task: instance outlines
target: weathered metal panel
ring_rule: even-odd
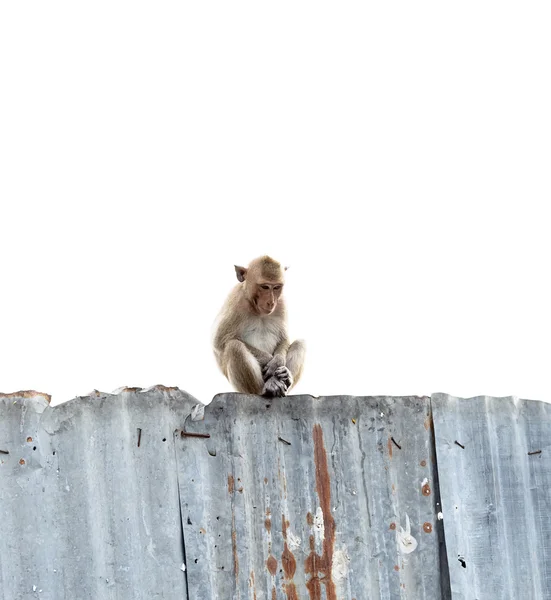
[[[186,575],[181,569],[184,558],[174,438],[174,431],[181,426],[196,401],[184,392],[160,386],[147,392],[127,390],[115,395],[98,393],[92,397],[80,398],[52,408],[41,394],[0,396],[0,571],[0,598],[7,600],[43,599],[48,600],[102,599],[137,600],[187,598]]]
[[[480,397],[463,399],[437,393],[432,397],[441,495],[453,598],[469,600],[539,600],[551,598],[551,404],[513,398]]]
[[[270,401],[250,396],[230,394],[217,397],[206,409],[204,421],[188,421],[185,431],[211,437],[179,436],[177,450],[190,599],[198,600],[227,599],[271,600],[276,599],[431,599],[447,597],[447,567],[441,568],[440,544],[434,459],[429,399],[425,397],[387,398],[294,396]],[[404,534],[408,520],[411,528],[411,538]]]

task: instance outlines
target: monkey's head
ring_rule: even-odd
[[[268,256],[263,256],[252,261],[247,268],[235,265],[235,269],[238,281],[243,282],[243,288],[246,296],[253,308],[258,314],[266,316],[272,314],[277,308],[283,290],[284,280],[284,274],[288,267],[283,268],[278,262]]]

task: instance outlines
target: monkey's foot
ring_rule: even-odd
[[[286,395],[288,388],[286,384],[275,376],[274,376],[266,381],[262,392],[262,396],[269,397],[282,397]]]
[[[289,369],[285,366],[280,366],[275,372],[274,376],[280,381],[285,384],[288,390],[293,386],[293,378],[291,373]]]

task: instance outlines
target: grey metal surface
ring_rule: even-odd
[[[45,599],[51,600],[187,598],[186,575],[181,569],[183,554],[174,436],[174,431],[181,426],[196,400],[181,390],[159,386],[147,392],[127,390],[115,395],[99,393],[50,408],[45,396],[37,394],[0,396],[0,553],[0,598],[7,600]]]
[[[441,495],[452,590],[454,600],[541,600],[551,598],[551,405],[540,402],[511,398],[480,397],[463,399],[437,393],[432,398]]]
[[[447,571],[441,569],[439,526],[436,515],[435,473],[429,398],[412,397],[400,398],[325,397],[295,396],[268,402],[256,397],[231,394],[216,397],[206,409],[204,421],[187,422],[187,431],[203,434],[209,438],[180,436],[176,444],[190,595],[193,600],[230,599],[270,600],[275,599],[389,599],[436,600],[447,596]],[[409,518],[413,540],[402,533]]]

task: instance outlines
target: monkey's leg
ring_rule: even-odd
[[[264,385],[261,368],[257,360],[246,347],[244,343],[237,340],[233,340],[228,343],[225,349],[225,360],[227,377],[230,382],[237,391],[244,393],[260,395],[262,393]]]
[[[286,367],[290,372],[292,379],[289,388],[290,389],[297,384],[302,374],[306,350],[306,346],[304,340],[297,340],[291,344],[288,351],[286,361]]]

